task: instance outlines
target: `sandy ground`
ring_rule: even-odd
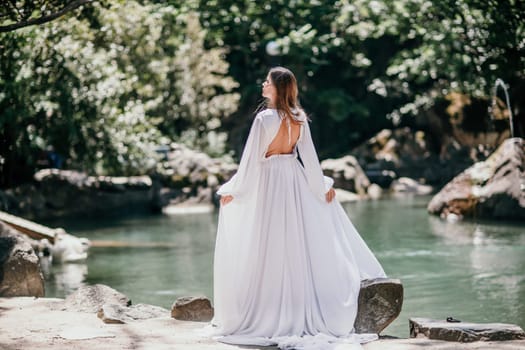
[[[0,298],[0,350],[51,349],[99,350],[108,349],[150,349],[154,350],[171,349],[181,350],[232,349],[276,349],[271,347],[232,346],[216,342],[202,334],[202,330],[206,323],[179,321],[168,316],[125,324],[105,324],[94,314],[63,311],[57,310],[63,299],[47,298],[17,297],[15,298]],[[413,350],[428,349],[445,350],[468,349],[486,350],[505,349],[512,350],[525,349],[525,341],[497,342],[478,342],[465,344],[421,339],[383,339],[363,345],[364,350]],[[337,350],[356,349],[350,346],[338,346]]]

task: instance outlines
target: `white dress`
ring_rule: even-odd
[[[267,148],[279,130],[281,119],[275,109],[266,109],[255,117],[237,172],[232,179],[220,187],[218,195],[232,195],[234,200],[220,209],[214,261],[214,301],[215,315],[211,322],[217,340],[227,343],[251,345],[276,345],[282,349],[330,349],[340,342],[357,344],[376,339],[376,334],[354,334],[353,329],[361,280],[386,276],[383,269],[353,226],[340,204],[335,200],[327,204],[325,194],[332,186],[333,180],[323,175],[312,140],[308,122],[303,112],[299,117],[304,121],[293,154],[265,156]],[[297,150],[303,164],[297,159]]]

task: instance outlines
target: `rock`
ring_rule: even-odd
[[[69,234],[62,228],[53,229],[19,217],[2,212],[0,212],[0,219],[11,226],[19,232],[25,241],[29,242],[38,257],[41,258],[40,263],[55,261],[61,262],[84,261],[88,256],[87,252],[91,242],[85,238],[79,238]],[[47,261],[41,259],[45,257]]]
[[[186,206],[191,205],[208,204],[212,203],[217,206],[219,202],[215,200],[214,195],[219,186],[231,177],[237,168],[237,165],[230,160],[213,158],[202,152],[190,149],[184,145],[176,143],[172,143],[166,153],[166,160],[158,164],[156,177],[157,177],[162,188],[160,192],[162,195],[158,197],[158,201],[155,207],[162,208],[168,205],[181,205]]]
[[[167,317],[169,314],[169,310],[157,306],[145,304],[138,304],[127,307],[117,304],[104,304],[98,311],[97,315],[104,323],[113,324],[122,324],[135,321],[159,317]]]
[[[464,322],[454,323],[450,323],[443,320],[435,320],[423,318],[409,318],[410,337],[414,338],[421,337],[425,337],[431,339],[460,342],[487,341],[500,341],[525,339],[525,333],[522,328],[516,325],[499,323],[470,323]]]
[[[34,182],[5,191],[16,200],[17,206],[11,206],[9,212],[22,216],[29,219],[66,217],[93,216],[110,216],[124,212],[150,212],[152,208],[153,190],[152,181],[149,176],[124,177],[90,176],[84,173],[70,170],[44,169],[37,172],[34,176]]]
[[[132,320],[130,317],[125,314],[124,309],[121,305],[113,304],[104,304],[97,313],[97,317],[101,319],[104,323],[111,324],[124,324]]]
[[[383,188],[388,188],[395,177],[408,177],[420,179],[424,179],[424,183],[435,186],[441,187],[448,182],[455,176],[475,162],[486,159],[493,147],[485,144],[497,142],[501,137],[488,137],[487,135],[467,140],[462,136],[467,134],[472,135],[481,133],[454,133],[450,136],[445,129],[440,130],[438,140],[433,133],[433,126],[424,126],[428,132],[413,130],[407,127],[392,130],[386,129],[381,131],[367,141],[355,148],[351,152],[362,166],[370,181],[378,184]]]
[[[53,248],[53,246],[48,239],[44,238],[45,239],[37,240],[32,240],[32,246],[35,251],[35,252],[39,258],[44,258],[42,257],[50,258],[51,256],[51,252]],[[42,264],[42,259],[41,262]]]
[[[356,193],[360,195],[366,195],[366,189],[370,186],[370,182],[355,157],[349,155],[336,159],[325,159],[320,163],[325,175],[332,177],[334,180],[334,187],[339,188]]]
[[[362,281],[358,302],[358,310],[354,327],[357,333],[379,333],[389,325],[400,313],[403,301],[403,288],[401,283],[398,279],[378,278],[379,279],[366,280]],[[171,317],[179,320],[192,321],[201,321],[206,322],[211,320],[214,314],[214,310],[209,300],[204,297],[181,297],[176,300],[172,307],[171,313]]]
[[[49,307],[62,301],[58,299],[22,297],[0,298],[0,308],[2,315],[0,319],[1,339],[2,349],[69,349],[82,350],[105,349],[204,350],[233,350],[248,349],[275,350],[277,347],[245,346],[228,345],[217,341],[202,329],[204,324],[197,322],[184,322],[162,317],[139,321],[117,326],[113,325],[103,325],[99,319],[92,314],[65,312]],[[525,350],[525,340],[494,342],[457,343],[423,338],[388,338],[381,336],[379,340],[363,344],[362,348],[366,350]],[[355,348],[349,344],[340,344],[335,348],[339,350]]]
[[[381,278],[362,281],[358,301],[358,311],[354,325],[356,333],[374,333],[378,334],[384,329],[398,316],[401,311],[403,300],[403,287],[401,283],[398,279]]]
[[[374,183],[373,183],[368,187],[367,192],[367,194],[369,198],[374,199],[378,199],[381,197],[382,193],[382,188],[378,185]]]
[[[0,269],[2,272],[0,275],[0,296],[4,297],[23,296],[28,296],[43,297],[45,293],[44,280],[40,265],[39,259],[32,247],[29,239],[26,239],[23,234],[19,233],[7,225],[0,221]]]
[[[131,300],[123,294],[105,285],[99,284],[94,285],[89,285],[80,287],[66,298],[62,306],[62,310],[94,313],[99,311],[104,304],[114,304],[124,306],[131,306]]]
[[[198,321],[205,322],[209,321],[213,318],[214,310],[211,305],[210,300],[204,297],[182,297],[178,298],[172,306],[171,313],[171,317],[179,320],[194,321]]]
[[[466,173],[462,173],[457,176],[432,198],[427,207],[428,212],[432,214],[438,215],[445,219],[449,216],[460,218],[462,218],[466,215],[470,217],[474,216],[475,201],[476,200],[472,193],[472,188],[470,184],[470,178]]]
[[[420,178],[425,169],[425,165],[421,161],[428,159],[431,155],[425,133],[421,131],[415,131],[407,127],[392,130],[386,129],[381,131],[364,143],[352,150],[352,153],[367,172],[379,176],[384,176],[384,181],[380,184],[387,188],[392,178],[393,173],[404,177],[408,174],[415,174]],[[377,178],[373,181],[380,181]]]
[[[368,164],[365,173],[371,182],[377,184],[383,189],[389,189],[393,181],[397,178],[397,174],[391,170],[386,170],[379,168],[379,164],[373,164],[375,165]]]
[[[2,190],[0,190],[0,211],[4,211],[8,212],[9,211],[14,207],[16,207],[17,203],[16,202],[16,198],[11,194],[6,193]]]
[[[344,190],[339,188],[335,188],[336,196],[335,198],[341,203],[354,202],[360,200],[360,196],[352,192]]]
[[[525,175],[524,171],[525,157],[525,140],[520,138],[507,139],[486,161],[476,163],[457,176],[432,198],[427,208],[430,213],[446,218],[452,215],[458,217],[472,217],[488,219],[498,219],[525,220]]]
[[[55,240],[54,244],[51,247],[51,252],[53,259],[62,262],[74,262],[86,260],[88,255],[88,250],[90,246],[90,241],[85,238],[79,238],[72,235],[68,234],[62,229],[56,229]]]
[[[379,333],[391,323],[400,313],[403,300],[403,288],[401,283],[398,279],[381,278],[362,281],[361,286],[358,303],[358,311],[355,323],[355,329],[357,333]],[[214,311],[209,300],[204,297],[183,297],[176,300],[172,307],[171,317],[181,320],[194,321],[208,321],[212,319]]]
[[[406,177],[401,177],[401,178],[394,180],[391,185],[391,189],[394,193],[398,194],[403,193],[409,194],[424,195],[428,195],[433,191],[433,187],[427,185],[421,184],[417,181],[413,179]]]

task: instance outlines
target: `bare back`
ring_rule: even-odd
[[[278,131],[276,135],[272,141],[269,145],[267,151],[265,155],[267,157],[278,154],[288,154],[292,153],[297,142],[300,136],[301,124],[293,121],[290,122],[290,135],[288,135],[288,131],[287,122],[284,120],[282,120]]]

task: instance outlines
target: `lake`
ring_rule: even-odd
[[[449,223],[427,213],[426,206],[431,197],[405,197],[371,201],[344,204],[345,210],[390,277],[401,279],[405,293],[402,314],[382,333],[400,337],[408,337],[408,317],[425,317],[441,319],[451,316],[465,321],[514,323],[525,327],[525,225],[516,223],[467,221],[455,223]],[[168,247],[144,248],[91,248],[87,262],[54,265],[46,275],[46,297],[64,297],[83,284],[106,284],[127,295],[134,304],[145,303],[162,306],[169,309],[177,297],[192,295],[204,295],[212,299],[212,268],[217,216],[215,212],[202,214],[144,216],[115,219],[98,219],[55,222],[50,225],[64,227],[68,232],[92,240],[105,240],[135,242],[168,242]]]

